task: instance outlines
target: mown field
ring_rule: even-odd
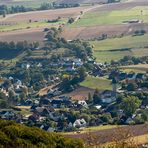
[[[145,48],[148,46],[147,37],[148,39],[148,34],[141,36],[129,36],[121,38],[116,38],[108,39],[100,41],[92,41],[90,42],[93,46],[94,47],[93,52],[94,56],[95,56],[97,61],[100,62],[110,62],[112,60],[118,60],[124,57],[125,56],[129,55],[137,57],[140,57],[148,55],[148,48]]]
[[[140,20],[144,22],[148,22],[148,6],[138,6],[140,7],[135,7],[131,9],[121,10],[104,11],[100,11],[90,12],[87,13],[76,22],[75,23],[70,26],[72,27],[89,26],[103,25],[110,24],[123,24],[124,21],[134,20],[136,19]],[[144,12],[142,13],[141,14],[141,9]]]
[[[97,88],[99,90],[111,90],[112,89],[111,82],[110,80],[104,78],[100,78],[89,76],[81,83],[80,82],[80,86],[87,87],[92,89],[96,89]]]
[[[0,25],[0,31],[3,31],[1,32],[6,31],[11,31],[25,29],[33,28],[37,28],[42,27],[43,28],[44,27],[48,27],[55,26],[60,24],[64,24],[67,22],[64,20],[60,20],[62,21],[59,21],[55,23],[49,23],[45,21],[38,22],[24,23],[17,23],[13,25]]]

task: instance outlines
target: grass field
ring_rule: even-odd
[[[82,83],[79,84],[82,86],[87,87],[92,89],[96,89],[96,88],[100,90],[111,90],[112,89],[111,82],[111,81],[104,78],[100,78],[88,76]]]
[[[106,125],[104,126],[96,126],[85,128],[81,131],[81,135],[83,133],[91,132],[104,130],[116,128],[119,126],[115,125]],[[77,132],[67,132],[65,133],[61,133],[65,135],[77,134]]]
[[[112,60],[118,60],[124,57],[125,56],[129,55],[137,57],[140,57],[148,55],[148,48],[144,48],[148,46],[147,37],[148,39],[148,34],[141,36],[129,36],[121,38],[116,38],[108,39],[100,41],[92,41],[90,42],[94,47],[93,53],[97,60],[97,61],[102,62],[110,62]],[[124,50],[125,48],[129,48],[129,50]]]
[[[65,19],[58,22],[54,23],[50,23],[43,21],[45,22],[39,22],[25,23],[18,23],[14,25],[0,25],[0,31],[10,31],[23,29],[30,28],[32,28],[45,27],[52,26],[66,23],[66,20]]]
[[[132,9],[127,10],[109,11],[110,12],[106,11],[94,12],[90,12],[86,13],[83,17],[73,24],[72,23],[71,27],[90,26],[100,25],[113,24],[121,24],[125,21],[127,21],[131,20],[136,19],[140,20],[144,22],[148,22],[148,7],[146,6],[136,7]],[[141,16],[141,10],[143,10],[143,14]]]

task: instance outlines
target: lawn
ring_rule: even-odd
[[[146,6],[142,6],[144,7],[136,7],[132,9],[126,10],[111,11],[95,12],[90,12],[86,13],[83,17],[73,24],[72,23],[71,27],[90,26],[100,25],[113,24],[121,24],[125,21],[127,21],[131,20],[136,19],[140,20],[144,22],[148,22],[148,7]],[[141,14],[141,10],[143,10],[143,14]]]
[[[93,50],[93,54],[98,62],[110,62],[112,60],[118,60],[124,57],[125,56],[129,55],[131,56],[140,57],[148,55],[148,48],[144,48],[148,46],[147,37],[148,39],[148,34],[141,36],[129,36],[121,38],[116,38],[108,39],[100,41],[90,41],[90,44],[93,45],[94,49]],[[124,50],[125,48],[130,50]]]
[[[88,76],[84,81],[79,84],[82,86],[87,87],[92,89],[96,89],[96,88],[100,90],[111,90],[112,89],[111,82],[110,80],[104,78],[100,78],[96,77]]]

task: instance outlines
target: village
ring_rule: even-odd
[[[147,119],[148,104],[147,97],[148,99],[147,89],[148,73],[127,73],[120,70],[115,69],[111,69],[109,64],[97,63],[90,58],[87,62],[92,64],[94,68],[93,70],[85,73],[94,77],[105,77],[111,80],[112,90],[107,90],[99,91],[99,89],[94,90],[88,93],[86,98],[74,100],[70,95],[64,95],[66,90],[61,90],[59,84],[62,78],[56,73],[52,74],[48,79],[42,79],[42,76],[36,75],[36,79],[31,81],[39,81],[37,88],[32,86],[25,81],[22,79],[10,75],[10,73],[8,77],[0,77],[0,97],[7,99],[8,105],[5,101],[1,102],[0,118],[8,120],[14,120],[19,123],[24,124],[31,126],[36,126],[47,131],[54,132],[52,131],[63,132],[78,131],[83,128],[91,126],[110,125],[124,125],[139,124],[144,123]],[[65,72],[71,76],[78,75],[77,70],[84,65],[83,61],[78,58],[71,59],[67,58],[68,59],[61,59],[61,61],[51,62],[49,66],[60,69],[60,71]],[[36,68],[40,69],[41,71],[45,68],[43,62],[39,62],[35,61],[27,62],[22,63],[17,63],[15,69],[21,71],[25,70],[26,71]],[[124,98],[128,97],[127,101],[131,102],[135,101],[132,106],[128,106],[128,102],[124,102]],[[72,88],[69,93],[76,90],[74,89],[80,86],[78,85]],[[29,79],[29,77],[25,76],[25,80]]]

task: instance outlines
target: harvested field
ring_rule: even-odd
[[[106,4],[102,6],[104,7],[97,8],[92,10],[91,12],[106,11],[121,10],[127,10],[137,6],[147,6],[148,5],[148,1],[146,0],[141,0],[143,1],[139,0],[135,1],[137,0],[133,0],[131,3],[130,1],[128,2],[129,1],[125,2],[118,3]]]
[[[98,131],[92,131],[91,134],[98,138],[94,138],[97,139],[99,139],[97,140],[101,143],[111,142],[113,139],[112,140],[113,136],[120,138],[119,136],[119,132],[117,128],[111,128],[113,129],[109,129]],[[121,127],[122,131],[126,131],[126,132],[128,131],[134,135],[132,136],[137,136],[144,135],[148,133],[148,124],[143,124],[141,125],[129,126]],[[81,133],[83,134],[73,134],[69,135],[69,134],[66,136],[79,139],[87,139],[87,134],[85,133]]]
[[[78,88],[72,92],[71,93],[63,94],[68,96],[71,97],[72,100],[86,100],[88,98],[88,94],[90,93],[93,94],[94,90],[86,87],[80,87]]]
[[[44,38],[44,33],[42,28],[36,28],[38,29],[33,28],[35,29],[26,29],[13,31],[5,32],[1,32],[0,35],[0,40],[2,41],[6,41],[10,42],[12,41],[16,42],[19,41],[23,41],[25,40],[31,42],[36,42],[34,41],[42,42]]]
[[[101,25],[85,27],[69,28],[64,28],[62,35],[64,37],[68,40],[79,39],[83,39],[85,40],[98,38],[102,36],[102,34],[106,34],[109,36],[107,37],[112,37],[124,35],[128,35],[135,34],[133,33],[137,30],[140,30],[142,27],[147,33],[148,31],[148,25],[147,23],[143,23],[141,24],[127,24],[111,25]]]
[[[135,65],[125,66],[121,67],[121,69],[125,70],[129,70],[128,69],[135,71],[133,70],[137,70],[147,72],[148,70],[148,64],[138,64],[140,65]]]
[[[84,10],[89,7],[77,7],[75,8],[68,8],[64,9],[50,10],[40,11],[36,11],[23,13],[11,14],[6,16],[8,17],[4,18],[2,18],[1,17],[0,22],[7,23],[14,23],[29,22],[30,19],[32,22],[37,21],[42,21],[55,19],[59,17],[63,18],[74,17],[81,13],[79,12]]]

